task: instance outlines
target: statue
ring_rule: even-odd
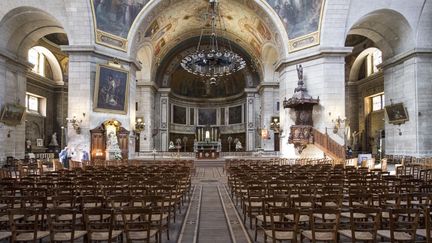
[[[49,144],[50,147],[55,147],[59,146],[57,139],[57,134],[55,131],[52,135],[51,142]]]
[[[26,152],[31,152],[32,148],[32,143],[30,139],[27,139],[25,145],[26,143]]]
[[[110,132],[108,135],[108,149],[110,149],[118,147],[118,142],[116,134],[114,132]]]
[[[238,140],[235,146],[236,152],[241,151],[243,148],[241,143],[240,140]]]
[[[170,141],[169,146],[168,150],[169,149],[170,150],[175,149],[175,146],[173,141]]]
[[[298,76],[298,80],[303,80],[303,68],[301,64],[300,65],[296,65],[297,72]]]
[[[121,160],[122,158],[121,150],[119,146],[117,136],[115,132],[111,131],[108,135],[107,144],[107,151],[109,154],[109,159]]]

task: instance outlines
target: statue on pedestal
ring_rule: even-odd
[[[51,142],[50,140],[49,147],[58,147],[59,145],[57,139],[57,134],[55,131],[52,135]]]

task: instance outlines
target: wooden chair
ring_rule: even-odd
[[[271,225],[270,229],[265,230],[265,237],[264,242],[267,242],[267,237],[271,238],[273,243],[280,241],[288,240],[295,243],[297,242],[298,225],[299,223],[300,210],[295,208],[279,207],[269,209],[270,217],[270,225]],[[286,220],[287,216],[294,220]]]
[[[415,242],[416,236],[416,231],[418,226],[419,220],[420,210],[411,208],[401,208],[397,209],[389,209],[390,225],[390,230],[378,230],[378,235],[384,238],[389,239],[393,242],[400,242],[404,241],[409,242]]]
[[[432,228],[431,214],[430,205],[424,207],[425,224],[425,228],[417,229],[416,234],[426,239],[426,242],[432,242],[432,237],[431,226]]]
[[[73,209],[61,208],[52,208],[47,211],[47,218],[50,235],[50,242],[69,242],[73,243],[77,239],[83,237],[88,232],[80,230],[76,230],[76,219],[77,211]]]
[[[44,214],[37,209],[23,208],[17,208],[15,209],[11,209],[8,211],[9,219],[9,223],[12,234],[11,238],[11,242],[22,242],[31,241],[35,242],[49,236],[49,231],[42,231],[43,226],[40,220],[41,214]],[[15,218],[23,216],[20,220]]]
[[[380,225],[381,214],[381,210],[377,208],[365,208],[357,207],[359,208],[354,208],[350,210],[350,229],[344,230],[339,230],[339,234],[340,234],[351,239],[353,243],[361,241],[365,242],[377,242],[377,230],[379,229]],[[358,217],[358,215],[365,215],[365,217]],[[366,216],[370,214],[372,216]]]
[[[98,208],[86,208],[84,211],[84,216],[87,233],[88,238],[89,242],[96,241],[106,241],[110,243],[113,242],[117,242],[117,238],[122,234],[122,230],[114,230],[114,209]],[[107,214],[110,217],[106,217]]]
[[[256,215],[255,218],[255,241],[257,240],[257,236],[258,232],[259,229],[264,230],[264,231],[270,229],[270,221],[271,223],[270,214],[270,209],[273,208],[282,207],[286,207],[290,206],[289,199],[289,195],[279,195],[277,196],[270,197],[268,198],[264,198],[264,200],[262,206],[261,214]]]
[[[157,242],[157,240],[159,229],[152,226],[151,218],[152,214],[151,208],[135,207],[126,207],[121,210],[124,226],[124,232],[126,236],[126,242],[130,243],[133,241],[144,241],[149,242],[153,236]]]
[[[310,211],[309,217],[310,221],[309,225],[311,230],[306,230],[302,232],[301,237],[301,243],[303,240],[305,238],[313,242],[320,241],[331,241],[337,243],[338,241],[338,230],[340,219],[340,210],[332,208],[326,208],[317,208]],[[320,217],[315,217],[315,215],[323,215]]]

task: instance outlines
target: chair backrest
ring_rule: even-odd
[[[16,242],[17,235],[23,233],[30,233],[33,237],[28,241],[33,240],[35,243],[37,239],[37,231],[42,230],[42,226],[40,218],[41,213],[39,209],[34,209],[30,208],[17,208],[8,210],[9,220],[9,225],[12,233],[11,242]],[[21,218],[18,221],[17,218]]]
[[[108,238],[109,242],[111,242],[114,226],[114,222],[115,218],[113,209],[101,208],[87,208],[83,210],[84,216],[85,224],[88,235],[90,241],[92,241],[92,234],[96,232],[108,232]]]
[[[150,240],[150,231],[152,228],[152,224],[151,220],[152,210],[151,208],[137,207],[124,207],[121,211],[126,237],[129,242],[131,232],[146,232],[147,236],[144,238]]]
[[[299,225],[300,209],[288,207],[278,207],[274,208],[270,208],[269,212],[270,214],[270,221],[272,233],[272,238],[276,240],[276,232],[290,232],[294,235],[292,236],[293,242],[297,242],[297,234]],[[291,220],[285,220],[286,218],[291,216]]]
[[[69,233],[70,235],[70,243],[74,242],[75,234],[76,215],[77,211],[75,209],[61,208],[52,208],[47,210],[47,217],[48,225],[50,233],[50,238],[51,242],[54,242],[54,238],[55,234],[62,233]],[[62,216],[66,216],[65,215],[69,217],[67,219],[63,219]]]
[[[390,234],[391,242],[397,241],[395,236],[399,233],[406,233],[411,235],[411,241],[414,242],[416,238],[416,231],[418,226],[419,220],[420,210],[413,208],[399,208],[397,209],[392,209],[389,211],[390,215]]]
[[[379,208],[363,207],[359,207],[357,208],[352,208],[350,211],[350,225],[351,229],[352,241],[354,243],[362,240],[362,238],[357,239],[357,235],[361,235],[361,233],[372,233],[372,242],[376,242],[377,234],[377,230],[379,229],[381,220],[381,211]],[[357,215],[363,215],[366,217],[360,217]]]
[[[311,228],[312,234],[312,241],[315,242],[320,240],[317,237],[317,233],[325,232],[332,233],[333,242],[337,242],[338,229],[340,220],[340,210],[333,208],[323,207],[321,208],[316,208],[310,211],[309,218],[310,222],[309,223]]]

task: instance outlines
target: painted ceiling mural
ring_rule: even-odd
[[[199,34],[205,19],[208,6],[208,0],[161,0],[154,4],[154,0],[90,0],[92,5],[97,43],[121,50],[127,51],[129,32],[140,12],[144,10],[149,3],[153,5],[145,14],[144,19],[138,23],[137,33],[133,33],[135,47],[145,42],[151,42],[157,57],[161,58],[172,48],[176,46],[180,41]],[[281,49],[283,44],[281,36],[267,13],[253,0],[220,0],[220,9],[223,20],[226,26],[226,31],[224,35],[241,46],[256,58],[260,59],[263,45],[268,42],[273,43],[277,49]],[[289,39],[289,51],[295,51],[319,44],[319,36],[322,11],[325,0],[260,0],[268,3],[280,17],[287,31]]]
[[[321,20],[324,4],[324,0],[266,0],[275,11],[281,19],[287,31],[289,40],[289,51],[296,51],[319,44],[320,40],[320,30]]]
[[[93,10],[94,24],[96,27],[96,37],[97,43],[105,45],[122,50],[126,50],[127,46],[127,38],[131,27],[136,18],[143,8],[151,0],[91,0],[92,10]]]

